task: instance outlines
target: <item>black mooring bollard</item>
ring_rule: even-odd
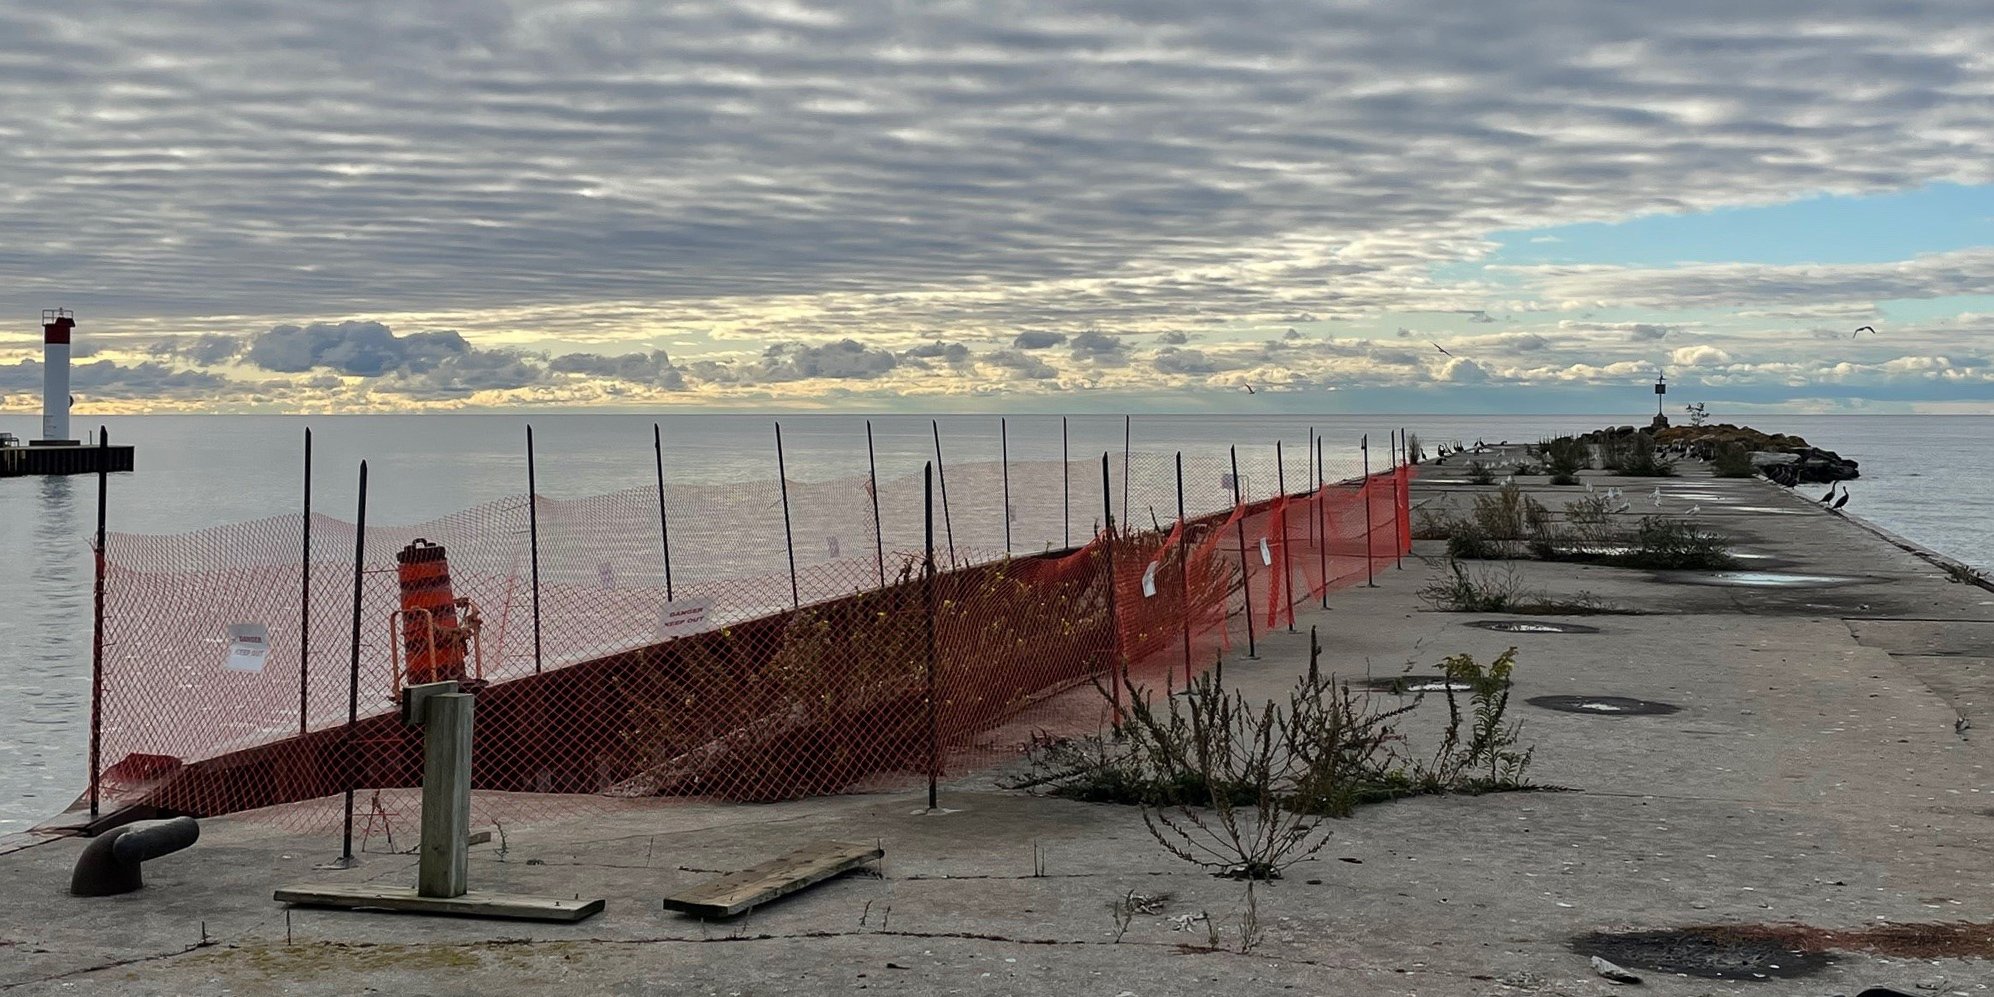
[[[146,825],[127,825],[115,828],[94,839],[81,853],[73,870],[70,893],[81,897],[110,896],[136,891],[142,887],[141,866],[143,862],[187,848],[199,839],[199,826],[194,818],[185,816]]]

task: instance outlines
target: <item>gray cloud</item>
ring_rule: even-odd
[[[154,343],[149,350],[153,355],[183,359],[206,367],[226,363],[242,352],[246,344],[244,337],[212,333],[189,336],[172,337]]]
[[[246,362],[273,372],[297,373],[321,367],[349,376],[375,376],[392,373],[424,373],[453,358],[462,358],[472,353],[472,346],[455,331],[423,332],[397,336],[384,323],[348,321],[339,323],[315,323],[305,326],[281,325],[253,336],[243,354]]]
[[[683,372],[673,365],[665,351],[660,350],[647,353],[629,353],[614,357],[587,353],[573,353],[554,357],[548,361],[548,371],[555,373],[570,373],[602,378],[611,378],[637,384],[652,385],[674,391],[683,390],[686,384]]]
[[[1071,352],[1074,359],[1108,365],[1118,365],[1126,363],[1128,358],[1128,345],[1119,337],[1088,329],[1073,337],[1071,344]]]
[[[1046,380],[1056,378],[1059,372],[1049,364],[1038,358],[1013,350],[998,350],[984,355],[981,360],[986,364],[1011,372],[1021,378],[1031,380]]]
[[[1165,331],[1157,337],[1157,343],[1171,345],[1182,345],[1188,342],[1188,337],[1183,331]]]
[[[1324,9],[1302,0],[1233,4],[920,5],[861,0],[831,6],[717,4],[482,6],[453,3],[150,5],[78,0],[10,9],[4,27],[21,54],[0,75],[0,130],[63,140],[0,147],[8,184],[0,308],[22,313],[61,288],[103,288],[88,305],[109,316],[535,309],[545,322],[601,323],[589,304],[616,300],[697,329],[783,303],[796,305],[798,336],[857,336],[878,326],[1013,328],[1240,318],[1344,318],[1391,308],[1449,311],[1490,322],[1487,288],[1435,284],[1431,265],[1472,257],[1489,231],[1799,196],[1990,180],[1994,136],[1979,126],[1970,97],[1994,89],[1994,25],[1961,2],[1600,5],[1579,0],[1417,1]]]
[[[1067,338],[1064,334],[1044,331],[1026,331],[1018,334],[1013,341],[1013,347],[1025,350],[1037,350],[1050,348],[1065,342]]]
[[[160,399],[198,397],[209,395],[234,383],[220,376],[205,372],[175,368],[152,360],[125,366],[105,359],[71,365],[72,393],[85,398],[92,396],[121,399]],[[43,380],[43,366],[38,360],[25,360],[12,364],[0,364],[0,392],[40,392]]]

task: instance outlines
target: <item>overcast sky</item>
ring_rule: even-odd
[[[723,407],[1609,411],[1644,406],[1657,369],[1715,411],[1994,411],[1994,10],[1983,1],[1840,3],[1817,0],[1598,0],[755,2],[67,2],[0,6],[0,316],[0,397],[16,411],[39,406],[39,309],[65,305],[78,313],[78,411]]]

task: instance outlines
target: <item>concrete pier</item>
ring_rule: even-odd
[[[1598,628],[1590,634],[1491,631],[1466,624],[1504,616],[1433,611],[1416,593],[1446,573],[1443,541],[1419,541],[1416,556],[1300,619],[1300,632],[1263,634],[1258,659],[1228,658],[1226,682],[1254,699],[1283,698],[1307,666],[1308,626],[1320,627],[1325,667],[1348,679],[1426,670],[1456,652],[1486,660],[1518,646],[1512,712],[1535,751],[1531,779],[1566,791],[1414,799],[1364,808],[1341,822],[1322,856],[1254,894],[1263,940],[1248,952],[1204,951],[1210,933],[1236,949],[1246,891],[1167,855],[1132,808],[1028,797],[985,773],[944,786],[941,813],[925,813],[921,791],[752,805],[604,802],[602,813],[518,827],[471,851],[471,879],[494,890],[609,897],[605,913],[579,926],[542,926],[284,910],[269,899],[272,886],[308,877],[404,883],[417,857],[373,849],[353,871],[313,871],[338,851],[337,836],[300,838],[252,816],[206,821],[200,845],[148,867],[146,890],[111,902],[67,897],[63,888],[81,840],[16,838],[0,860],[0,991],[112,994],[584,993],[1195,994],[1589,995],[1854,994],[1872,985],[1938,995],[1994,993],[1994,961],[1837,949],[1821,964],[1795,957],[1795,979],[1702,979],[1647,971],[1641,987],[1615,987],[1570,942],[1593,931],[1794,924],[1837,930],[1994,922],[1994,591],[1952,577],[1937,558],[1762,480],[1719,480],[1690,464],[1677,479],[1590,478],[1598,488],[1621,487],[1640,513],[1684,515],[1730,535],[1749,564],[1738,573],[1664,572],[1533,561],[1511,563],[1519,583],[1556,600],[1578,597],[1645,614],[1545,617]],[[659,899],[680,887],[769,858],[813,837],[882,843],[882,876],[833,880],[732,923],[711,925],[660,910]],[[1478,492],[1457,466],[1427,467],[1413,487],[1415,508],[1464,510]],[[1630,697],[1678,707],[1654,716],[1583,715],[1528,705],[1547,695]],[[1548,487],[1538,476],[1525,489],[1555,512],[1585,489]],[[1113,905],[1134,891],[1155,901],[1119,932]]]
[[[87,445],[30,445],[0,447],[0,476],[94,474],[100,471],[127,472],[134,470],[134,447],[129,445],[92,446]]]

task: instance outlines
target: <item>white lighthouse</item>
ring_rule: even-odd
[[[33,442],[48,445],[64,445],[77,443],[70,435],[70,369],[71,338],[75,325],[72,313],[66,309],[45,309],[42,313],[44,336],[44,373],[42,438]]]

